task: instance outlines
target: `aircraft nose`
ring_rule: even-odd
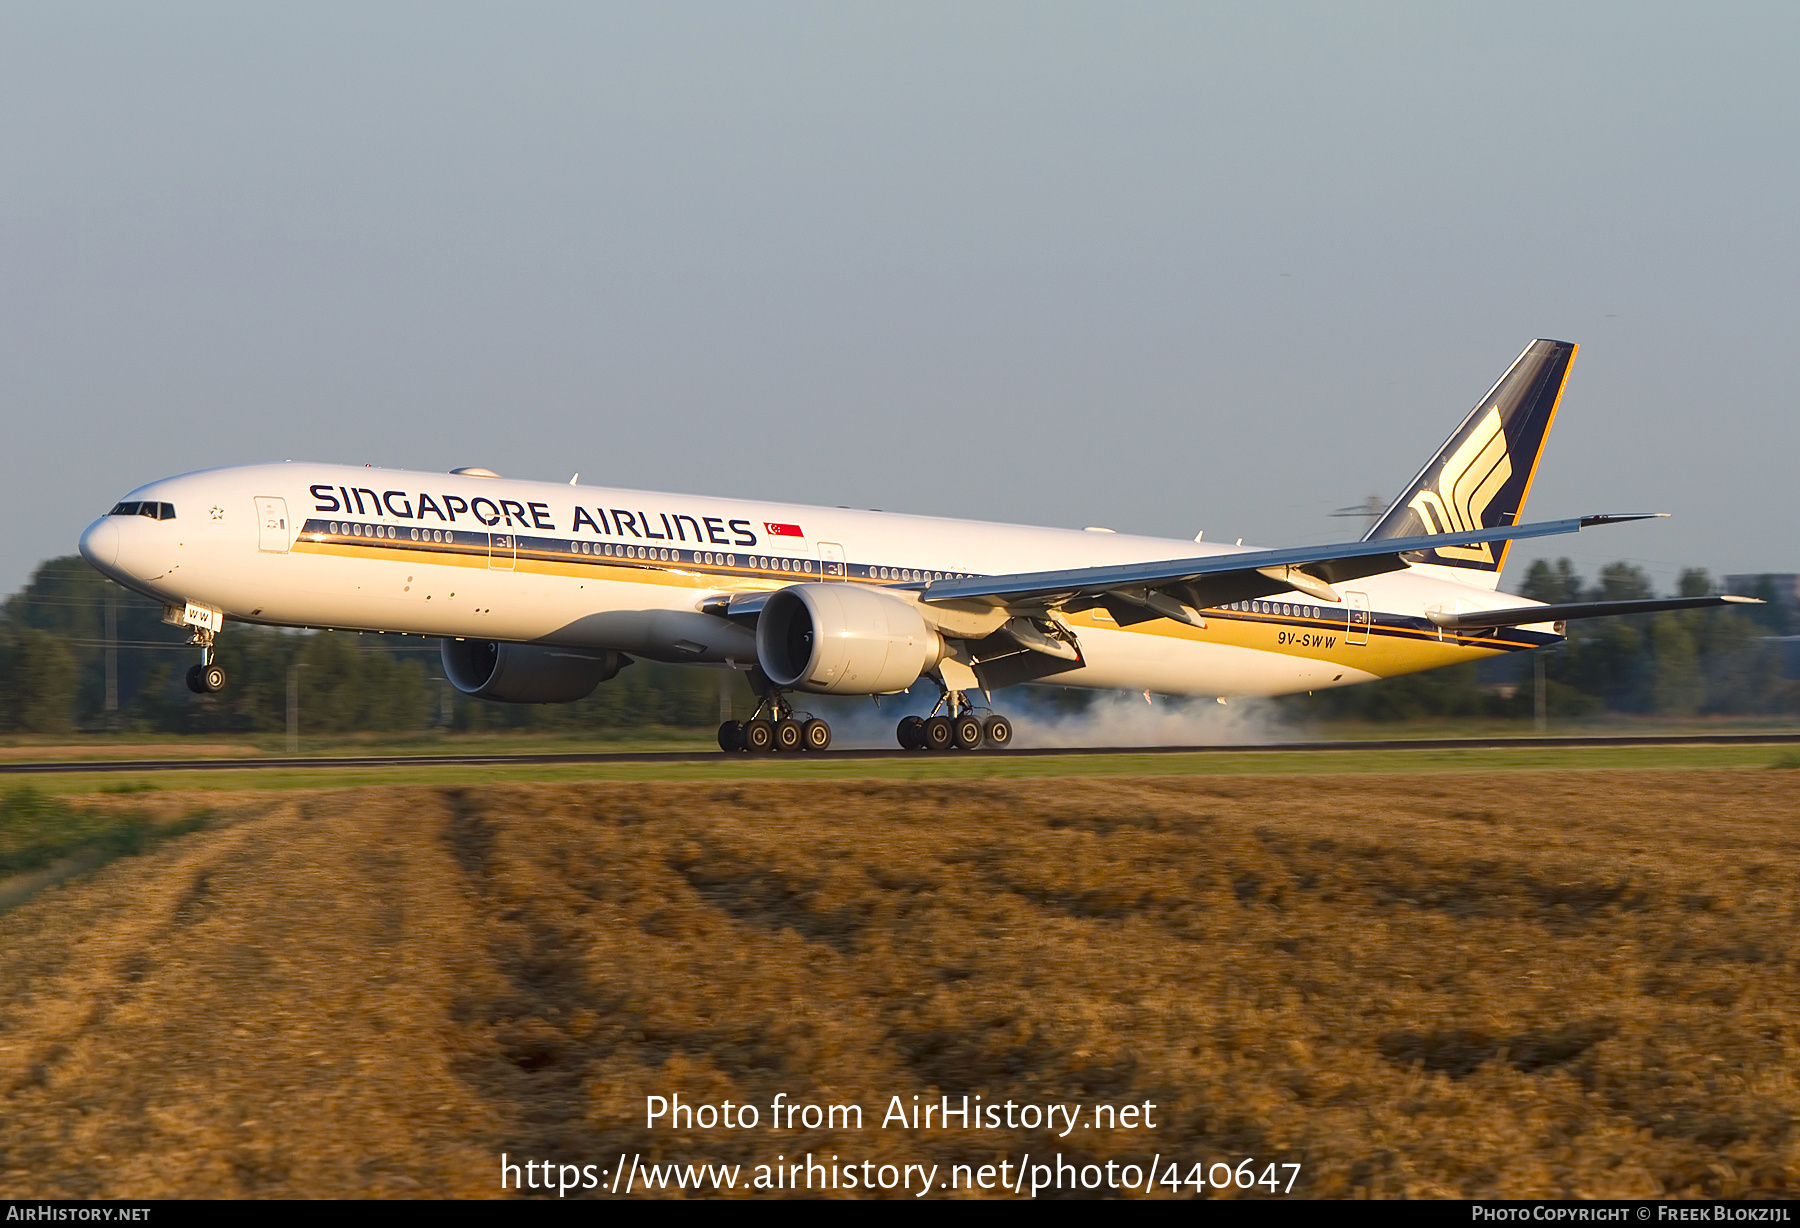
[[[106,515],[90,525],[80,538],[79,549],[83,557],[102,572],[109,572],[116,564],[119,546],[119,531],[116,518]]]

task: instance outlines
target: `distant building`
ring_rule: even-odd
[[[1777,647],[1782,652],[1782,676],[1787,679],[1800,679],[1800,635],[1764,637],[1764,641]]]
[[[1773,634],[1771,638],[1780,644],[1784,654],[1784,678],[1800,678],[1800,636],[1792,634],[1800,628],[1800,575],[1789,573],[1764,573],[1758,574],[1729,575],[1723,578],[1727,594],[1758,598],[1770,604],[1763,606],[1739,607],[1752,619]]]

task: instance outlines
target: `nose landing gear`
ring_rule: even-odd
[[[1010,745],[1014,731],[1007,717],[993,712],[983,719],[976,715],[976,709],[963,692],[945,689],[930,717],[909,716],[902,718],[896,729],[897,740],[903,749],[939,751],[953,749],[975,750],[985,745],[991,748],[1000,748]]]
[[[199,694],[215,694],[224,690],[227,680],[226,672],[217,664],[191,666],[186,675],[186,683],[190,691]]]
[[[227,672],[217,663],[214,642],[215,632],[209,629],[196,629],[192,642],[200,646],[202,653],[202,662],[190,667],[186,674],[186,684],[191,692],[198,694],[216,694],[223,691],[227,683]]]

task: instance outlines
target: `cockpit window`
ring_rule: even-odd
[[[148,501],[125,501],[117,504],[108,514],[118,516],[126,516],[137,515],[152,519],[171,520],[175,518],[175,509],[173,504]]]

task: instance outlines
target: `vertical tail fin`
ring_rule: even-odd
[[[1436,534],[1518,524],[1578,346],[1571,343],[1541,339],[1532,342],[1367,534],[1366,540]],[[1464,581],[1496,588],[1510,542],[1429,550],[1419,561],[1460,569]]]

